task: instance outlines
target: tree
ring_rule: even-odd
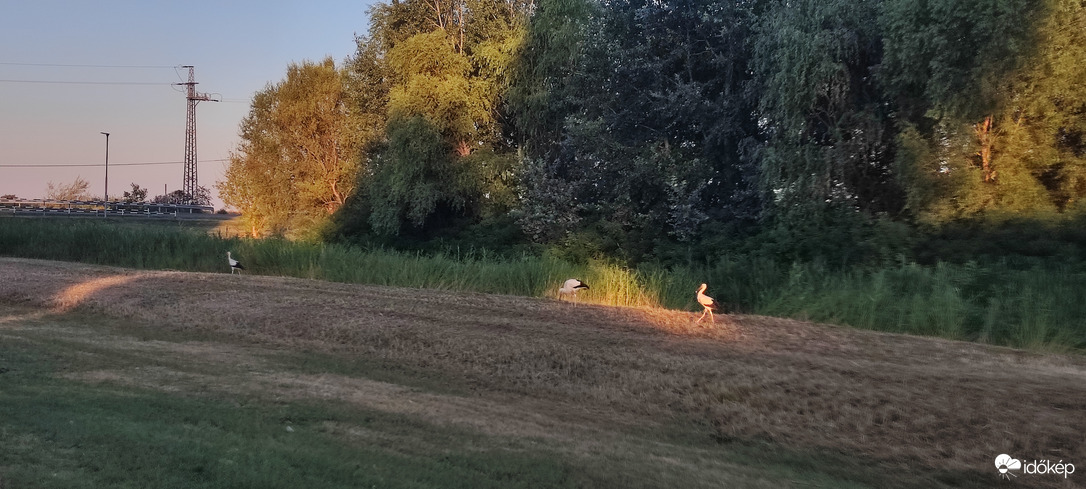
[[[242,218],[249,228],[251,236],[256,237],[266,234],[282,235],[290,229],[294,211],[299,205],[296,192],[292,185],[293,173],[291,166],[283,161],[283,154],[275,137],[276,130],[272,121],[275,99],[275,92],[270,87],[254,96],[249,116],[242,121],[241,141],[238,151],[230,153],[230,161],[223,179],[216,186],[225,204],[241,212]]]
[[[195,190],[195,194],[187,197],[184,201],[189,202],[193,205],[206,206],[211,206],[211,194],[209,189],[204,186],[198,186]]]
[[[178,205],[187,201],[186,196],[183,190],[175,190],[175,191],[162,195],[158,195],[151,199],[151,202],[157,204],[167,204]]]
[[[210,191],[207,187],[201,186],[197,186],[195,195],[189,196],[182,190],[176,190],[167,194],[156,196],[150,200],[152,203],[161,204],[169,204],[178,205],[187,204],[207,206],[211,205],[211,196]],[[147,189],[142,189],[144,193]],[[138,203],[143,201],[134,201]]]
[[[702,224],[711,218],[723,221],[750,221],[758,212],[754,167],[740,152],[745,140],[757,134],[751,98],[746,95],[748,49],[744,41],[752,26],[752,12],[746,5],[699,0],[687,0],[665,3],[639,0],[613,1],[602,5],[576,0],[543,0],[529,29],[523,57],[511,88],[510,105],[518,139],[529,156],[524,162],[520,222],[537,239],[555,240],[579,229],[607,251],[623,253],[632,259],[651,252],[652,244],[670,239],[688,242],[700,234]]]
[[[311,231],[343,205],[347,197],[354,191],[359,170],[358,152],[364,132],[349,105],[344,76],[328,57],[321,63],[305,62],[288,67],[286,79],[274,85],[270,85],[255,96],[248,116],[242,121],[241,142],[237,152],[231,156],[225,180],[217,186],[225,203],[241,210],[254,234],[294,232],[303,233]]]
[[[47,182],[46,199],[53,200],[62,200],[66,201],[75,200],[91,200],[88,190],[90,183],[78,176],[71,184],[55,184],[52,182]]]
[[[392,8],[380,9],[390,15],[395,12],[404,14],[426,12],[425,16],[412,18],[417,24],[411,30],[399,25],[402,30],[390,35],[370,34],[388,41],[384,46],[392,83],[390,87],[388,109],[390,118],[425,117],[440,130],[446,141],[461,157],[484,147],[503,143],[498,122],[500,105],[511,76],[513,63],[524,37],[527,14],[532,3],[521,0],[412,0],[405,4],[424,4],[426,8],[412,8],[394,2]],[[389,18],[375,18],[374,29],[380,29]]]
[[[388,52],[390,68],[395,78],[389,94],[389,119],[406,119],[416,116],[424,117],[440,131],[444,139],[462,156],[466,156],[481,143],[487,127],[493,124],[493,112],[488,100],[479,94],[479,85],[470,77],[471,61],[461,52],[457,52],[454,41],[442,29],[411,36]]]
[[[895,216],[903,207],[903,194],[893,174],[895,151],[893,126],[875,74],[882,61],[882,47],[874,2],[803,0],[796,2],[773,2],[761,16],[754,39],[751,66],[757,81],[751,86],[758,92],[758,122],[764,132],[764,143],[757,148],[762,190],[769,205],[767,215],[787,226],[820,220],[815,215],[826,212],[850,214],[859,211],[869,216],[885,213]]]
[[[381,50],[380,44],[371,37],[360,37],[356,39],[357,51],[345,64],[344,77],[347,105],[352,114],[358,139],[358,146],[356,155],[360,160],[359,169],[364,175],[370,159],[385,140],[391,76],[387,58]]]
[[[359,180],[365,188],[336,219],[341,232],[395,235],[405,228],[425,232],[435,216],[480,219],[497,215],[512,205],[513,156],[502,127],[500,107],[531,4],[522,0],[408,0],[376,5],[372,10],[369,36],[358,39],[358,52],[348,63],[350,97],[356,112],[365,118]]]
[[[145,202],[149,191],[145,188],[141,188],[137,183],[131,183],[131,191],[125,191],[123,194],[123,200],[127,203],[136,203]]]
[[[901,175],[907,180],[909,206],[922,222],[937,224],[964,218],[1011,216],[1044,216],[1074,208],[1086,191],[1086,158],[1081,136],[1086,133],[1086,90],[1082,85],[1086,69],[1080,61],[1086,54],[1086,7],[1081,2],[1066,0],[984,2],[937,0],[920,3],[896,0],[885,2],[879,19],[885,32],[886,60],[881,77],[890,97],[899,108],[901,154],[898,163]]]
[[[590,19],[597,15],[597,4],[589,0],[540,0],[528,26],[518,60],[513,67],[507,101],[515,143],[532,158],[548,158],[558,154],[564,119],[577,110],[579,99],[574,92],[574,77],[578,74]]]
[[[370,224],[378,234],[397,235],[405,224],[420,229],[441,205],[453,211],[463,209],[465,202],[460,175],[456,175],[450,161],[448,150],[438,129],[420,116],[390,122],[388,148],[379,155],[372,178],[366,187],[371,204]]]

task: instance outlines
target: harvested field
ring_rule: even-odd
[[[120,366],[91,362],[58,375],[81,383],[151,390],[187,397],[235,397],[327,403],[408,417],[417,422],[480,434],[489,446],[461,446],[458,450],[548,451],[580,474],[571,485],[589,487],[807,487],[1074,487],[1086,474],[1086,358],[1076,354],[1042,354],[976,344],[880,333],[756,316],[718,316],[716,324],[694,324],[697,313],[604,307],[530,298],[343,284],[278,277],[134,270],[45,261],[2,258],[0,266],[0,341],[60,342],[89,355],[117,355],[133,360]],[[1009,483],[1000,480],[992,462],[1002,452],[1024,460],[1062,460],[1082,467],[1069,478],[1022,475]],[[421,451],[426,439],[409,439],[342,421],[322,420],[319,428],[339,438],[401,450],[405,443]],[[79,327],[81,316],[105,317],[125,327]]]

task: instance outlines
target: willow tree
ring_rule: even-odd
[[[447,143],[462,157],[480,148],[502,143],[499,108],[509,82],[511,67],[523,39],[529,4],[520,0],[414,0],[376,10],[384,12],[375,25],[385,31],[394,27],[386,23],[393,18],[401,19],[394,34],[371,33],[375,39],[386,39],[384,46],[391,81],[388,111],[390,119],[421,116],[440,129]],[[419,3],[428,6],[426,17],[417,18]],[[405,28],[410,19],[421,24],[412,29]]]
[[[598,15],[596,2],[589,0],[539,0],[527,29],[519,58],[513,68],[511,85],[507,102],[512,116],[512,128],[518,145],[532,157],[547,158],[557,154],[564,118],[577,110],[579,99],[574,93],[573,81],[579,70],[590,19]]]
[[[394,79],[389,96],[389,120],[406,119],[417,116],[423,117],[436,126],[450,146],[461,156],[467,156],[481,140],[479,133],[494,124],[492,101],[480,93],[481,83],[471,76],[471,62],[467,56],[457,50],[455,39],[441,29],[410,37],[399,44],[388,53],[389,63]]]
[[[241,123],[241,142],[236,152],[231,155],[225,181],[218,183],[220,195],[226,204],[242,211],[253,235],[270,233],[300,235],[311,231],[340,207],[354,190],[359,162],[357,152],[363,133],[348,106],[343,75],[330,58],[320,63],[305,62],[291,65],[284,80],[266,88],[255,96],[249,114]]]
[[[875,2],[802,0],[795,2],[776,2],[762,15],[754,42],[752,67],[757,79],[760,123],[765,132],[766,142],[759,152],[763,189],[767,196],[773,215],[797,223],[807,222],[825,210],[849,213],[860,211],[867,214],[896,213],[901,207],[901,194],[892,175],[894,156],[894,137],[887,109],[874,76],[882,60],[881,39],[877,28]]]

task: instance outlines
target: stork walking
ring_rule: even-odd
[[[713,316],[713,312],[716,308],[715,300],[704,293],[707,288],[707,284],[703,283],[697,291],[696,298],[698,302],[704,308],[703,315],[695,322],[700,322],[707,313],[710,316],[711,322],[715,322]]]
[[[238,274],[241,274],[241,270],[245,270],[245,267],[238,261],[232,258],[231,252],[227,252],[228,261],[231,271],[232,275],[236,270]]]
[[[579,279],[571,278],[564,282],[563,286],[558,290],[559,294],[559,301],[562,297],[567,295],[575,299],[577,291],[581,289],[589,289],[590,287]]]

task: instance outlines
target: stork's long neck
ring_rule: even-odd
[[[698,291],[699,293],[703,293],[707,288],[707,284],[703,284],[699,287]]]

